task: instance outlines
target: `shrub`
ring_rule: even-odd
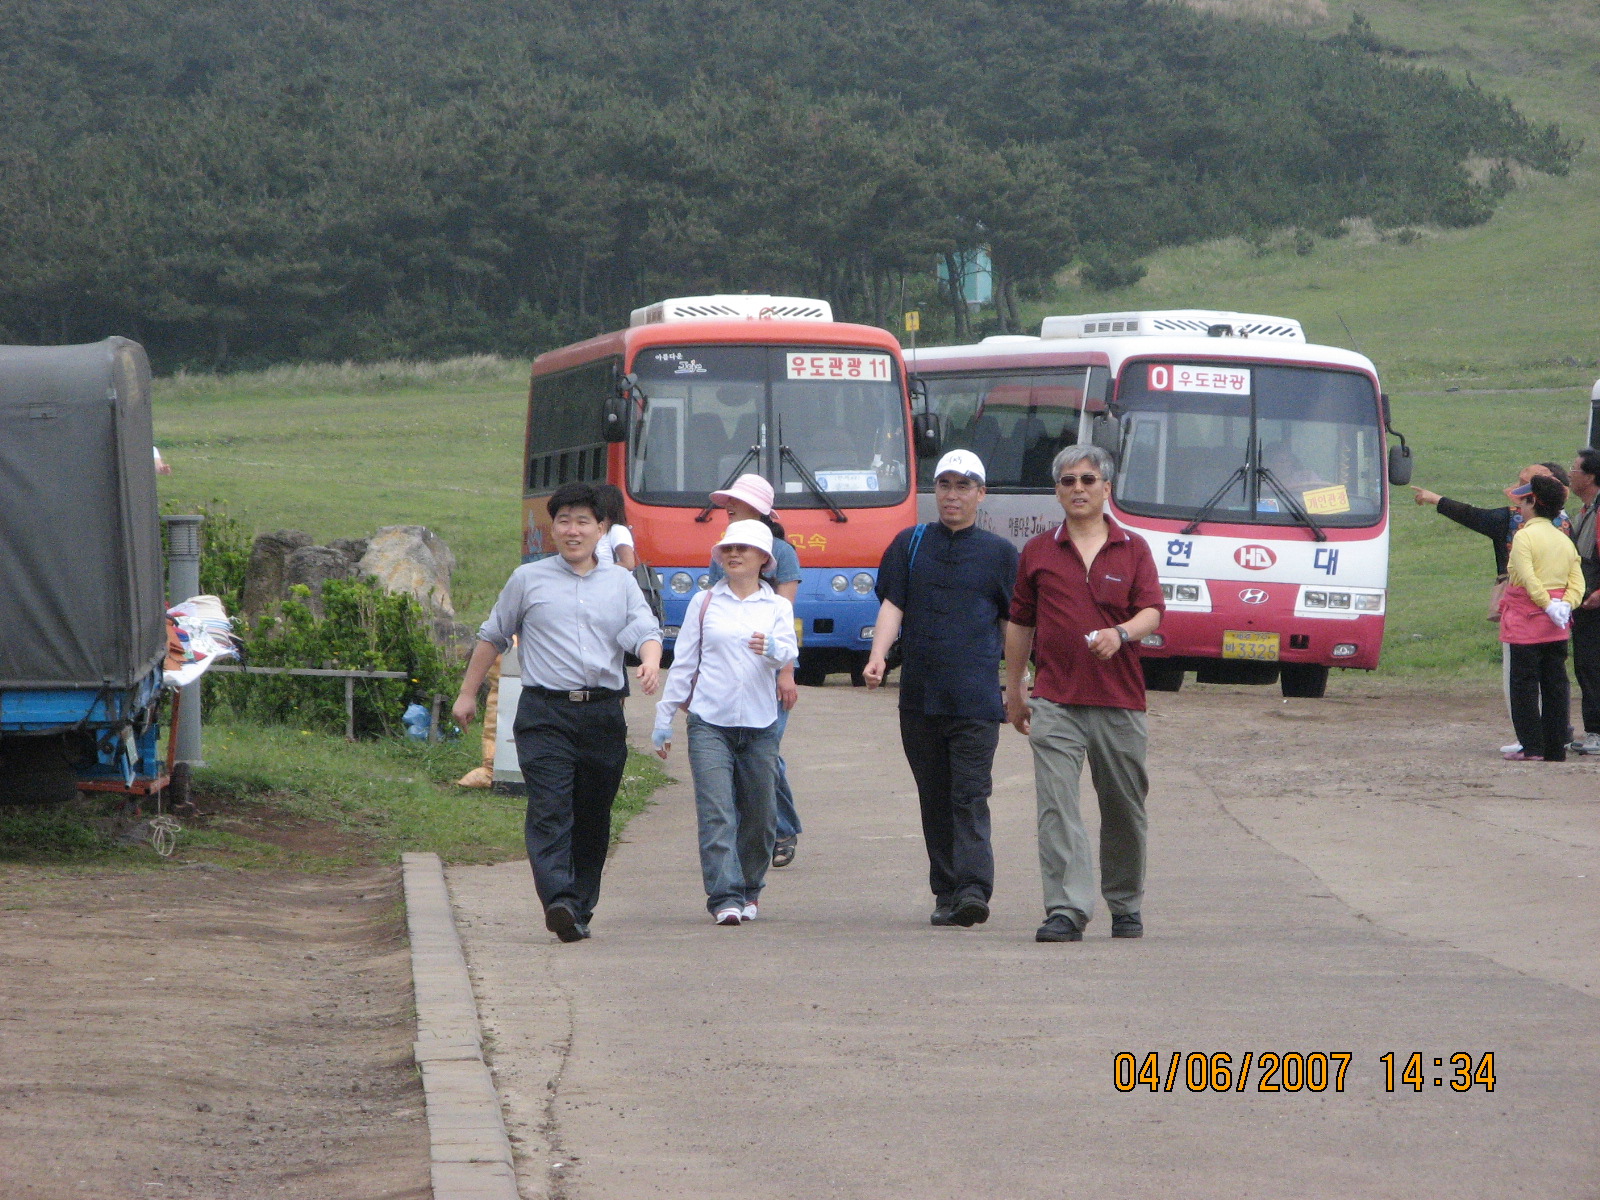
[[[360,679],[354,680],[354,724],[357,738],[399,732],[401,715],[408,702],[429,703],[434,694],[449,694],[450,667],[431,636],[429,619],[411,595],[385,593],[374,579],[327,581],[321,597],[325,615],[319,619],[308,606],[309,590],[298,585],[277,616],[268,616],[245,634],[245,658],[252,665],[406,672],[404,680]],[[211,678],[212,694],[243,717],[340,733],[345,729],[345,679],[338,677],[233,675]]]
[[[1117,249],[1096,249],[1086,252],[1079,272],[1080,278],[1085,285],[1095,291],[1108,291],[1134,285],[1143,279],[1147,272],[1146,266]]]

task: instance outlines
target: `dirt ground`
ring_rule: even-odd
[[[429,1153],[420,1086],[409,1054],[414,1020],[398,867],[363,867],[332,875],[175,866],[157,870],[43,869],[0,867],[0,1195],[7,1200],[133,1197],[308,1197],[427,1198]]]

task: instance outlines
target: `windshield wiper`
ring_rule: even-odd
[[[1183,529],[1181,533],[1186,536],[1194,533],[1202,523],[1209,519],[1212,513],[1235,484],[1243,482],[1246,472],[1245,466],[1241,465],[1232,472],[1229,477]]]
[[[750,464],[758,457],[760,446],[756,444],[751,446],[722,484],[716,491],[725,491],[744,473],[746,466]],[[710,515],[717,506],[714,502],[709,502],[696,517],[695,521],[703,523],[710,521]]]
[[[1312,530],[1315,540],[1319,542],[1327,541],[1328,537],[1320,525],[1282,483],[1270,468],[1261,465],[1257,470],[1258,478],[1267,482],[1296,519],[1306,525]]]
[[[848,518],[840,507],[822,487],[811,471],[788,445],[782,441],[782,432],[779,428],[780,444],[779,448],[780,462],[787,461],[814,495],[821,500],[832,512],[834,521],[841,523],[847,522]]]

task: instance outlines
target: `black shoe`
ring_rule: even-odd
[[[575,911],[567,903],[555,902],[545,911],[547,929],[555,934],[564,944],[582,940],[588,933],[583,923],[579,920]]]
[[[987,902],[980,897],[970,894],[958,900],[952,910],[951,919],[954,924],[964,927],[969,927],[986,922],[990,911]]]
[[[1069,917],[1063,914],[1053,914],[1037,929],[1035,937],[1036,942],[1082,942],[1082,932]]]
[[[1116,938],[1141,938],[1144,932],[1140,912],[1123,914],[1112,914],[1111,937]]]
[[[797,846],[797,836],[776,839],[771,862],[773,868],[782,868],[791,864],[795,857]]]
[[[957,924],[952,915],[952,907],[947,904],[938,904],[930,916],[930,925],[938,927],[953,927]]]

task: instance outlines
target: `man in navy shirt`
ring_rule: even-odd
[[[886,550],[879,571],[877,593],[881,602],[865,679],[870,689],[884,681],[887,652],[899,636],[903,656],[899,708],[903,748],[917,786],[935,906],[932,925],[969,927],[987,921],[994,876],[988,801],[992,790],[992,763],[1005,711],[998,677],[1004,629],[1018,567],[1018,552],[1008,540],[976,527],[978,508],[986,493],[984,465],[973,452],[955,449],[940,459],[934,477],[940,521],[901,531]]]

